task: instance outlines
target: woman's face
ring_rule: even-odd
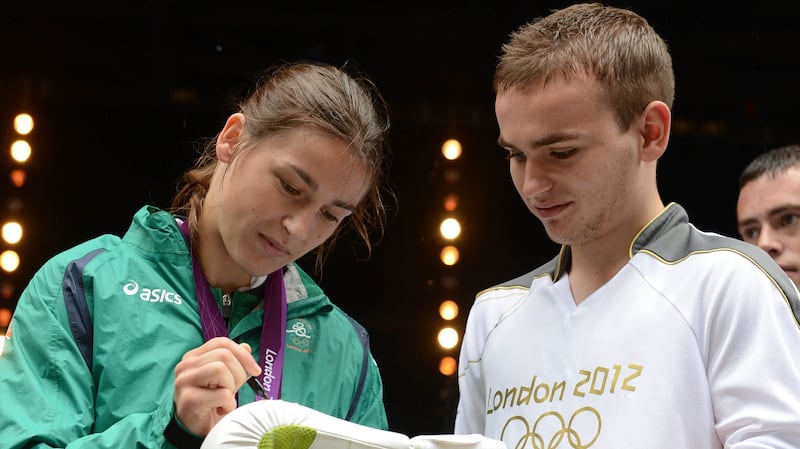
[[[241,128],[229,130],[230,121],[218,139],[217,154],[220,162],[204,205],[203,214],[212,217],[212,236],[218,236],[222,251],[217,251],[218,256],[227,256],[234,265],[252,277],[267,274],[297,259],[323,243],[352,212],[365,195],[369,185],[368,171],[365,162],[359,160],[343,141],[313,127],[302,127],[280,135],[264,139],[233,157],[233,133],[226,136],[226,132],[241,133]]]

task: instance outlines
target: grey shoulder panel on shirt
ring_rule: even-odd
[[[767,253],[755,246],[734,238],[721,235],[714,233],[702,232],[690,224],[686,223],[674,227],[637,250],[647,252],[669,263],[674,263],[696,253],[716,251],[729,251],[740,254],[760,267],[771,276],[782,278],[784,276],[773,276],[777,273],[782,273],[781,269]]]
[[[728,251],[739,254],[745,259],[751,262],[771,278],[774,283],[781,289],[789,304],[797,321],[800,322],[800,299],[797,294],[797,290],[791,280],[768,254],[756,246],[734,238],[712,233],[702,232],[690,224],[684,223],[670,229],[660,237],[651,241],[637,251],[649,253],[668,263],[674,263],[696,253],[719,251]]]
[[[498,284],[479,292],[477,296],[486,291],[497,289],[512,288],[520,288],[529,289],[534,279],[548,274],[553,279],[558,266],[559,257],[555,257],[543,265],[529,272],[508,281]]]

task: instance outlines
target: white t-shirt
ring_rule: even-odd
[[[688,223],[684,209],[673,203],[637,236],[630,250],[630,261],[609,281],[576,307],[569,284],[567,247],[549,263],[520,278],[479,293],[470,312],[460,357],[459,372],[460,397],[455,433],[479,433],[504,441],[509,449],[625,449],[800,448],[800,329],[791,309],[800,310],[797,289],[774,262],[758,248],[733,239],[698,231]]]

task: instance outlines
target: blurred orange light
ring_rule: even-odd
[[[22,163],[26,162],[30,157],[32,152],[32,148],[28,142],[24,140],[17,140],[11,144],[10,154],[15,161]]]
[[[23,209],[24,205],[23,201],[21,199],[14,197],[16,198],[10,198],[8,201],[7,206],[9,211],[13,213],[17,213]]]
[[[458,169],[454,168],[450,168],[445,170],[443,175],[446,182],[452,184],[457,182],[460,178],[460,173]]]
[[[446,300],[441,303],[439,309],[440,316],[445,320],[452,320],[458,316],[459,308],[456,302],[452,300]]]
[[[462,147],[459,141],[455,139],[448,139],[442,146],[442,153],[446,159],[451,160],[458,159],[461,155],[462,151]]]
[[[444,202],[444,206],[445,210],[451,212],[456,210],[458,206],[459,202],[458,195],[454,194],[448,194],[445,198]]]
[[[441,250],[440,255],[440,260],[446,265],[451,266],[456,264],[460,258],[460,254],[458,250],[455,246],[446,246]]]
[[[451,327],[445,327],[440,330],[437,336],[437,339],[440,346],[445,349],[451,349],[455,347],[458,343],[460,338],[458,331]]]
[[[1,297],[6,300],[10,299],[14,292],[14,284],[8,281],[6,281],[1,284],[0,285],[0,297]]]
[[[21,225],[17,222],[13,221],[9,221],[4,223],[0,229],[0,234],[5,242],[10,244],[14,244],[18,243],[21,239],[23,234],[23,229]]]
[[[455,374],[457,369],[457,362],[455,358],[451,356],[444,356],[440,361],[439,366],[439,370],[441,374],[447,376],[451,376]]]
[[[0,254],[0,267],[7,272],[13,272],[19,267],[20,261],[19,255],[15,251],[11,250],[6,250]]]
[[[10,178],[14,186],[18,188],[22,187],[24,185],[26,178],[26,172],[21,169],[13,169],[10,174]]]
[[[443,220],[440,224],[440,233],[445,239],[452,240],[458,237],[461,233],[461,226],[458,220],[452,217]]]
[[[34,122],[32,116],[26,113],[21,113],[16,116],[13,123],[14,128],[17,133],[21,135],[25,135],[29,134],[32,130],[34,126]]]

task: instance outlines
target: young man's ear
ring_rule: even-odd
[[[664,102],[658,101],[652,101],[647,105],[642,114],[641,128],[640,130],[642,138],[642,161],[647,162],[653,162],[660,158],[667,148],[670,134],[671,122],[671,113],[670,109]]]
[[[244,131],[245,121],[244,115],[240,113],[235,113],[228,118],[222,130],[217,137],[216,148],[216,156],[219,161],[226,163],[230,162],[233,152],[238,142]]]

